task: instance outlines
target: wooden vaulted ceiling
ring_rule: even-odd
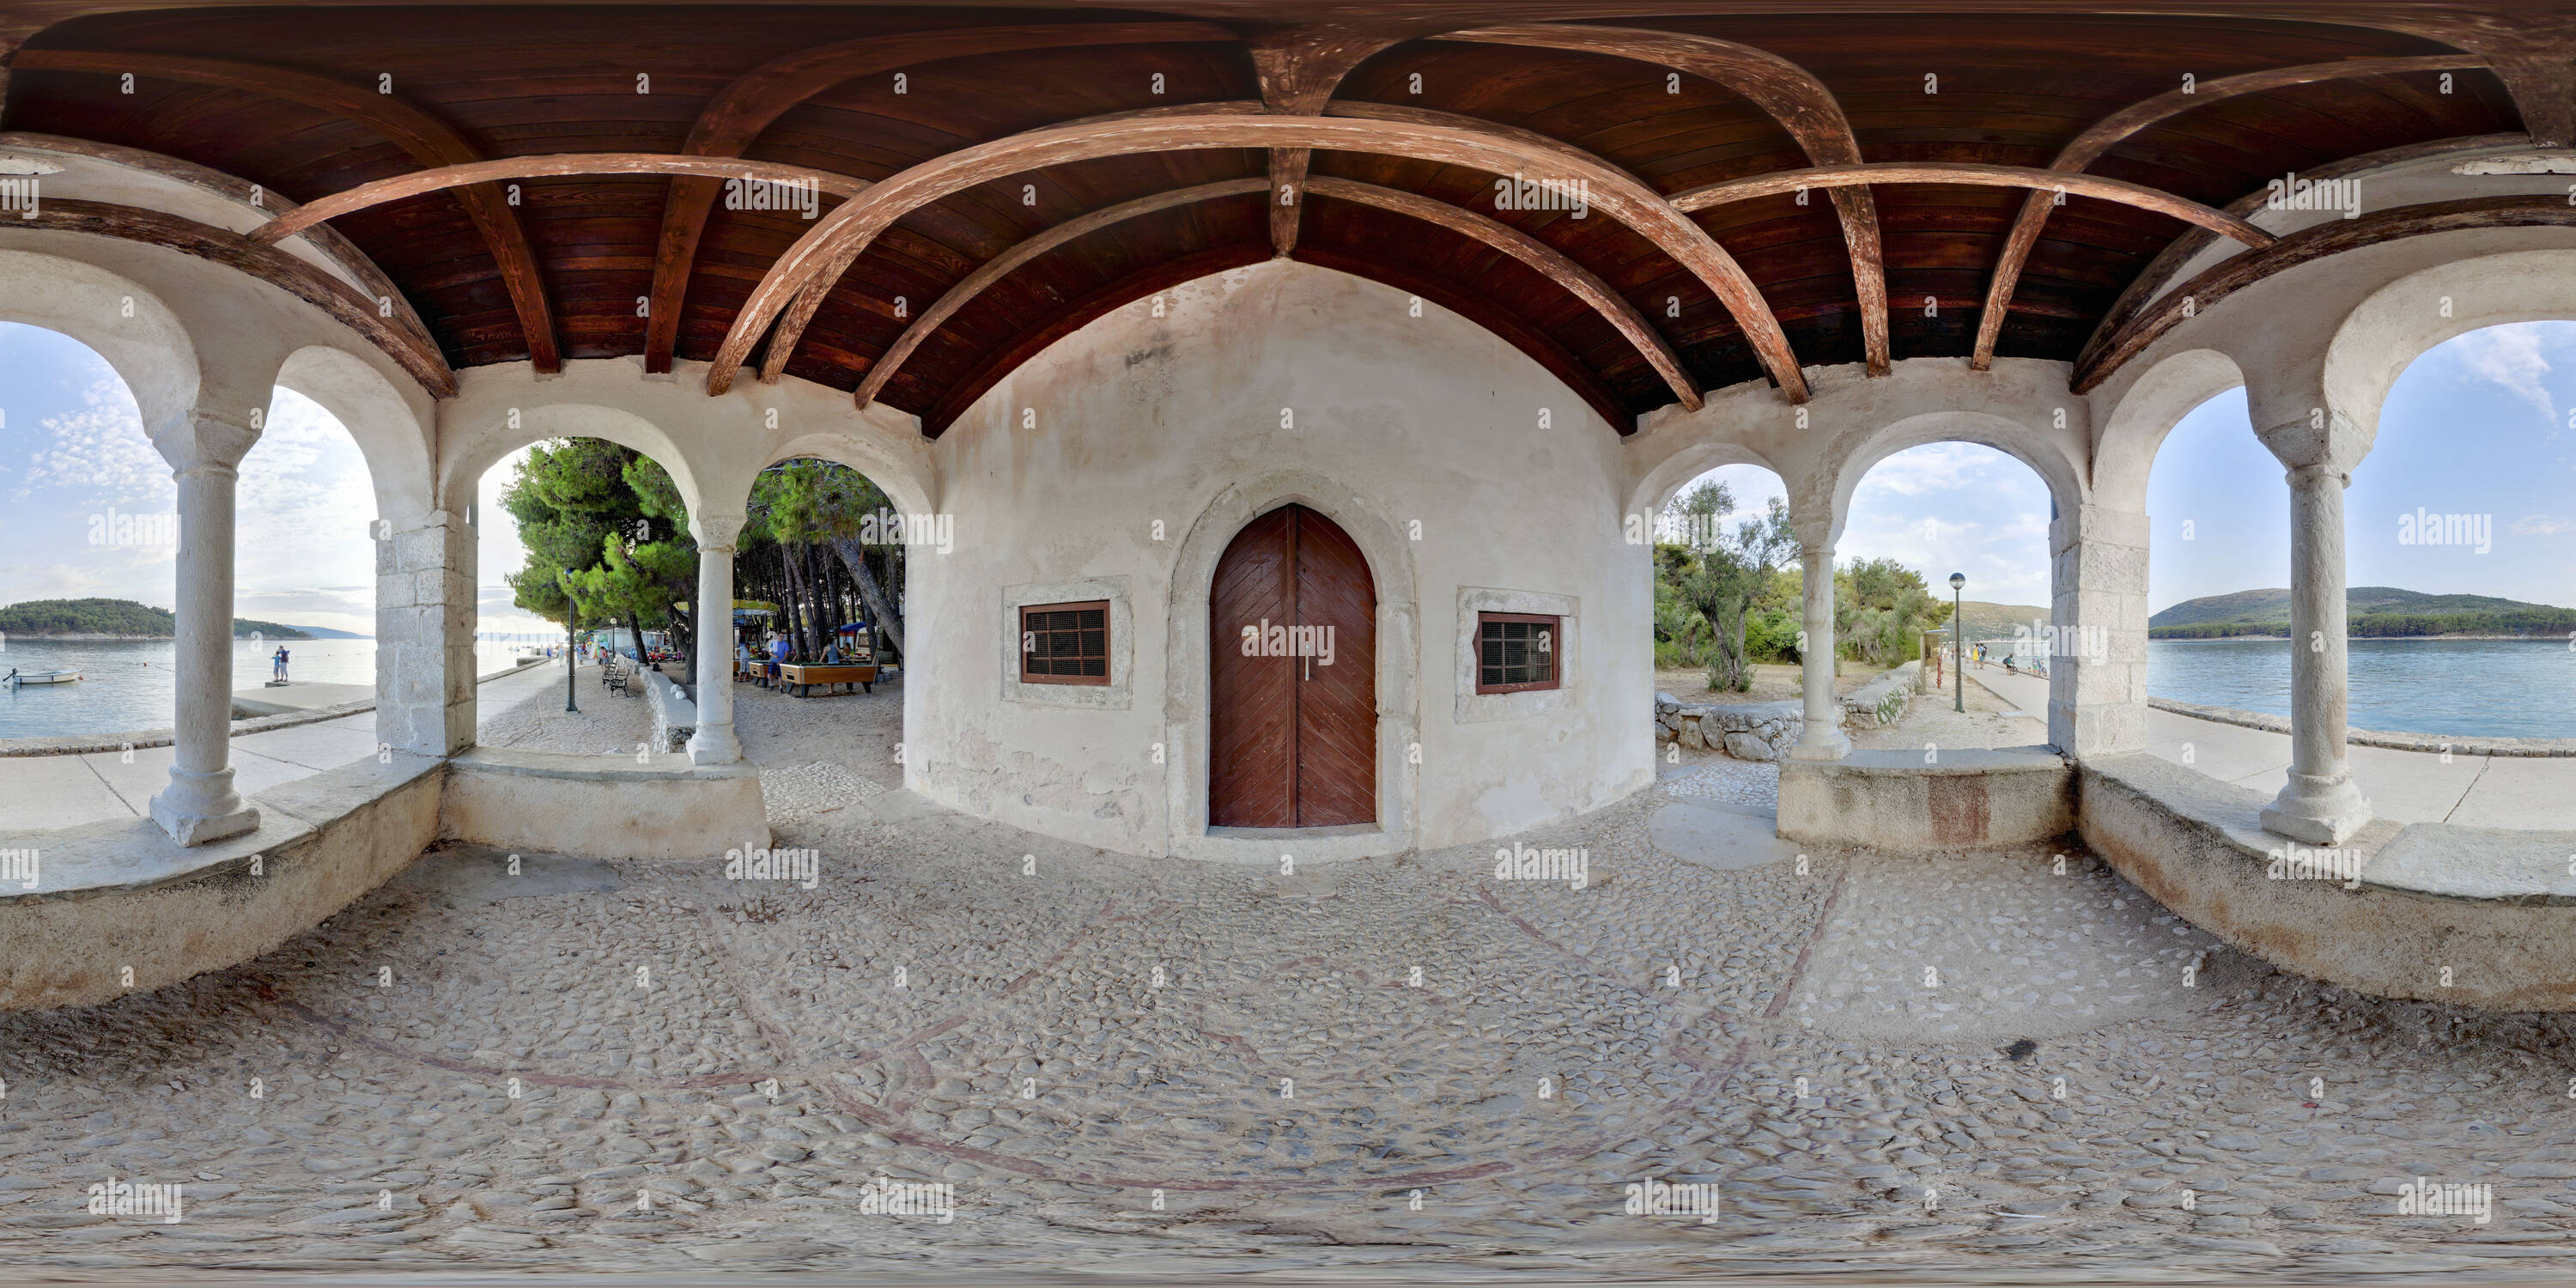
[[[1624,429],[1636,412],[1766,376],[1803,399],[1798,367],[1931,356],[2076,358],[2150,262],[2186,236],[2270,240],[2219,212],[2268,180],[2394,147],[2523,132],[2536,78],[2507,76],[2426,25],[2257,16],[1942,14],[1891,2],[1888,12],[1594,18],[1556,28],[1425,14],[1315,28],[1144,10],[807,7],[302,7],[92,12],[38,30],[11,59],[2,126],[173,155],[308,204],[409,175],[419,190],[316,208],[401,289],[453,366],[640,355],[659,370],[676,357],[812,379],[918,414],[934,435],[1012,366],[1106,310],[1207,273],[1281,254],[1382,281],[1460,312],[1532,355]],[[827,174],[822,218],[724,208],[720,169],[675,178],[674,154],[762,163],[731,172]],[[1601,169],[1591,213],[1496,210],[1493,178],[1514,156],[1534,178]],[[633,173],[553,173],[454,186],[427,172],[481,160],[642,153]],[[1115,113],[1151,142],[1016,153],[1002,140]],[[999,157],[954,186],[902,184],[981,144]],[[2061,202],[2000,167],[2065,170],[2078,188]],[[1767,174],[1860,166],[1802,192]],[[2187,73],[2209,95],[2172,99]]]

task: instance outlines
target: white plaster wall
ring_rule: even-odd
[[[960,417],[935,448],[943,509],[955,516],[954,550],[915,558],[907,624],[915,642],[907,685],[907,784],[928,798],[1038,831],[1126,852],[1248,858],[1430,848],[1480,841],[1604,804],[1651,782],[1649,581],[1646,549],[1625,545],[1618,525],[1625,488],[1617,433],[1544,369],[1474,324],[1402,292],[1317,267],[1272,261],[1189,284],[1100,318],[1023,366]],[[1205,835],[1205,573],[1247,517],[1293,498],[1331,515],[1370,555],[1379,598],[1381,829],[1369,837]],[[1582,642],[1561,700],[1532,701],[1527,717],[1490,719],[1490,705],[1457,701],[1461,589],[1559,597],[1572,604]],[[1049,596],[1122,600],[1132,623],[1112,689],[1057,699],[1005,683],[1007,608],[1036,587]]]

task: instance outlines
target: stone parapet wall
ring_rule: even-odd
[[[1655,703],[1655,736],[1658,743],[1677,741],[1685,747],[1720,751],[1740,760],[1785,761],[1804,728],[1803,703],[1796,699],[1759,703],[1684,704],[1672,695],[1658,691]],[[1901,721],[1909,708],[1919,663],[1909,661],[1839,699],[1846,727],[1873,728],[1889,726]]]
[[[642,674],[653,719],[651,744],[657,752],[680,752],[695,732],[697,721],[697,705],[687,697],[676,683],[656,669],[648,668]]]

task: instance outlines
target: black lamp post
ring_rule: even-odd
[[[1964,675],[1966,664],[1962,593],[1966,579],[1963,573],[1954,572],[1948,580],[1954,591],[1953,639],[1957,675],[1955,687],[1954,711],[1964,713]]]
[[[567,611],[567,713],[579,713],[576,703],[578,654],[577,635],[577,602],[572,595],[571,580],[577,571],[568,567],[562,571],[566,580]]]

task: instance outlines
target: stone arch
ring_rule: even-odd
[[[2025,463],[2045,482],[2058,515],[2074,513],[2085,503],[2088,494],[2077,466],[2055,445],[2040,439],[2025,426],[1991,413],[1972,411],[1935,411],[1903,417],[1849,443],[1837,442],[1825,455],[1826,460],[1840,462],[1833,477],[1831,539],[1839,541],[1857,485],[1875,465],[1900,451],[1940,442],[1970,442],[1994,448]],[[1792,481],[1793,505],[1805,499]]]
[[[1739,441],[1713,439],[1686,446],[1670,454],[1647,471],[1632,490],[1625,513],[1650,517],[1661,513],[1685,485],[1712,470],[1731,465],[1751,465],[1766,469],[1786,481],[1788,476],[1766,456]]]
[[[1377,593],[1378,831],[1348,853],[1390,852],[1411,847],[1419,833],[1417,777],[1407,752],[1418,737],[1421,718],[1418,674],[1420,608],[1415,570],[1401,524],[1348,485],[1311,471],[1285,469],[1233,484],[1211,499],[1181,538],[1173,566],[1166,622],[1165,702],[1167,814],[1172,852],[1200,857],[1274,860],[1278,846],[1270,840],[1226,840],[1208,835],[1210,661],[1207,622],[1217,564],[1237,533],[1250,521],[1284,504],[1301,504],[1326,516],[1353,539],[1367,560]]]
[[[802,458],[828,461],[856,470],[876,485],[901,512],[924,513],[932,511],[934,491],[922,477],[917,463],[903,460],[885,446],[863,436],[833,431],[800,435],[777,446],[753,473],[779,462]]]
[[[353,438],[368,468],[380,515],[398,531],[414,527],[428,516],[434,494],[429,434],[423,420],[398,387],[364,359],[334,346],[312,345],[295,350],[280,367],[274,383],[313,400],[332,414]]]
[[[685,505],[694,516],[700,509],[700,489],[688,457],[662,426],[625,409],[584,402],[565,402],[522,407],[483,418],[477,423],[442,427],[464,439],[440,481],[439,496],[443,507],[463,511],[483,474],[513,450],[538,442],[556,438],[587,437],[618,443],[650,457],[670,473]]]
[[[2163,441],[2186,415],[2214,396],[2247,383],[2237,360],[2216,349],[2202,348],[2176,353],[2157,362],[2124,391],[2106,419],[2095,444],[2092,489],[2099,502],[2124,511],[2142,512],[2149,478]]]
[[[2441,343],[2473,331],[2517,322],[2576,319],[2576,249],[2535,249],[2458,259],[2400,277],[2370,294],[2338,324],[2323,356],[2323,393],[2337,415],[2350,421],[2360,432],[2362,451],[2375,435],[2378,418],[2395,380],[2422,354]]]
[[[48,329],[73,338],[100,355],[120,377],[137,403],[147,435],[158,440],[169,428],[182,422],[195,408],[202,375],[197,347],[177,314],[150,291],[124,276],[82,261],[36,252],[0,249],[0,282],[9,283],[5,298],[0,300],[0,318]]]

